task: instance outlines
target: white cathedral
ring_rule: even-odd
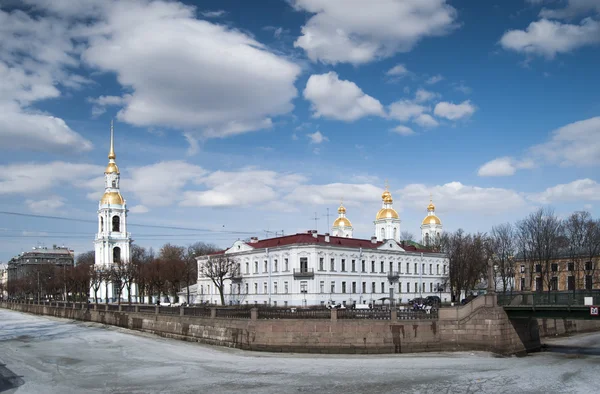
[[[127,263],[130,258],[131,235],[127,230],[127,214],[126,201],[120,193],[120,172],[115,160],[116,158],[114,147],[114,129],[111,121],[110,138],[110,148],[108,156],[109,162],[104,172],[105,180],[105,190],[98,207],[98,231],[94,241],[95,249],[95,266],[108,272],[113,265],[120,262]],[[98,290],[98,296],[99,302],[116,302],[118,295],[118,285],[109,279],[104,281]],[[121,294],[121,300],[128,300],[127,288],[123,287]],[[132,285],[132,299],[137,291],[135,285]],[[90,289],[90,299],[94,301],[94,290]]]
[[[382,206],[376,214],[374,222],[374,236],[369,239],[353,238],[353,225],[346,215],[347,211],[342,203],[338,209],[338,217],[332,225],[331,233],[318,234],[316,230],[290,235],[260,240],[254,236],[247,242],[238,240],[229,248],[213,255],[197,257],[199,274],[195,297],[195,303],[220,304],[220,295],[210,278],[202,275],[202,266],[212,259],[226,259],[234,264],[235,268],[225,283],[225,304],[261,304],[277,306],[295,306],[324,305],[328,303],[361,304],[387,302],[392,298],[396,302],[405,303],[416,297],[438,296],[444,301],[449,301],[450,297],[448,281],[449,269],[447,256],[431,248],[442,233],[442,223],[435,213],[435,207],[431,201],[427,208],[428,212],[421,225],[422,246],[416,243],[400,241],[400,218],[393,206],[393,198],[386,185],[382,198]]]

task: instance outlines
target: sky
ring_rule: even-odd
[[[129,229],[136,244],[157,249],[166,242],[186,245],[200,240],[226,247],[239,238],[274,236],[274,232],[289,234],[314,229],[324,234],[335,218],[342,199],[357,237],[369,238],[374,232],[373,222],[387,181],[402,222],[400,228],[420,238],[420,225],[431,195],[445,231],[490,231],[495,224],[517,221],[540,207],[550,206],[560,217],[582,209],[598,218],[600,147],[600,0],[372,0],[167,1],[163,0],[0,0],[0,262],[35,246],[67,245],[78,253],[92,250],[109,144],[110,121],[114,119],[116,160],[121,172],[121,190],[129,210]]]

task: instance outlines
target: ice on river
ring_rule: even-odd
[[[543,352],[520,358],[515,357],[501,358],[488,353],[476,352],[354,356],[310,355],[249,352],[171,340],[109,326],[36,316],[0,309],[0,393],[290,393],[437,393],[592,393],[600,391],[600,333],[550,341],[556,352]]]

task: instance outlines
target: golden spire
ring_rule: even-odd
[[[109,153],[108,158],[112,160],[116,159],[116,156],[114,150],[114,135],[113,120],[111,119],[110,138],[110,149]]]
[[[392,201],[392,196],[390,192],[389,193],[389,188],[387,179],[386,178],[385,185],[385,190],[383,194],[382,193],[382,198],[383,202],[387,204],[391,204],[393,200]]]
[[[343,199],[342,197],[340,205],[338,209],[338,213],[340,214],[344,214],[346,213],[346,209],[343,205]]]
[[[432,201],[432,195],[430,192],[430,203],[427,208],[427,210],[431,212],[435,211],[435,206]]]

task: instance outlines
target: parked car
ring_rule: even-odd
[[[345,305],[338,303],[333,302],[329,302],[326,306],[327,309],[346,309]]]
[[[441,304],[441,298],[438,296],[428,296],[427,298],[426,296],[427,305],[436,306],[442,305]]]
[[[461,300],[461,304],[464,305],[468,304],[470,302],[478,296],[474,294],[472,294]]]

